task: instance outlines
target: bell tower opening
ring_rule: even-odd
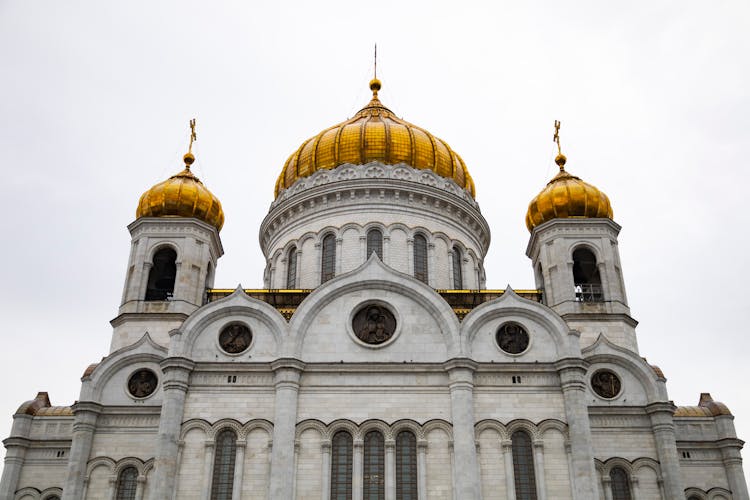
[[[573,275],[576,298],[576,301],[585,302],[600,302],[604,301],[600,276],[595,255],[589,249],[583,248],[579,248],[573,251]]]
[[[153,263],[149,273],[145,301],[162,301],[171,299],[173,295],[176,276],[176,263],[177,253],[171,248],[163,248],[154,253]]]

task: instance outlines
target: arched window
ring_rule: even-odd
[[[452,254],[453,275],[453,279],[454,289],[463,289],[462,266],[462,260],[463,262],[462,254],[460,248],[454,246]]]
[[[414,277],[419,280],[425,283],[428,283],[428,268],[427,245],[427,240],[423,235],[418,234],[414,236],[413,247],[414,269]]]
[[[215,441],[215,450],[210,500],[231,500],[232,498],[236,452],[236,445],[237,437],[234,431],[226,429],[218,434]]]
[[[322,245],[321,276],[321,284],[331,279],[335,276],[336,244],[335,236],[332,234],[328,234],[323,238]]]
[[[152,266],[149,273],[145,300],[149,301],[168,300],[173,294],[176,275],[176,262],[177,254],[173,249],[167,247],[159,250],[154,254]]]
[[[363,500],[385,500],[384,490],[385,476],[384,461],[384,437],[379,431],[370,431],[365,435],[364,442],[364,460],[363,483]]]
[[[697,496],[693,495],[688,498],[688,500],[702,500]]]
[[[138,472],[135,467],[130,466],[122,469],[118,476],[116,491],[116,500],[135,500],[136,495]]]
[[[287,272],[286,289],[296,289],[297,287],[296,283],[297,279],[297,251],[296,247],[291,247],[288,253],[287,260]]]
[[[60,500],[60,497],[56,495],[53,495],[48,497],[44,500]]]
[[[612,500],[632,500],[628,474],[622,467],[613,467],[610,472]]]
[[[518,500],[537,500],[536,485],[531,438],[525,431],[516,431],[511,435],[516,498]]]
[[[573,274],[576,297],[576,301],[593,302],[599,302],[603,301],[603,296],[600,276],[595,255],[589,250],[585,248],[578,248],[573,253]]]
[[[367,232],[367,241],[366,260],[373,254],[371,253],[376,253],[378,257],[382,262],[383,258],[383,236],[381,231],[377,229],[372,229]]]
[[[345,431],[339,431],[333,436],[332,443],[331,478],[331,500],[351,500],[352,496],[352,471],[353,441],[351,435]]]
[[[416,439],[413,433],[409,431],[402,431],[398,433],[396,440],[396,500],[417,500],[418,496],[417,469],[417,460]]]

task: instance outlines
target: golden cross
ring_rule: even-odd
[[[555,128],[555,132],[553,138],[553,142],[557,143],[558,150],[558,154],[561,154],[561,148],[560,144],[559,131],[561,123],[557,120],[556,119],[554,124]]]
[[[195,125],[196,121],[195,119],[191,119],[189,123],[190,125],[191,132],[190,137],[189,149],[189,153],[192,153],[192,148],[193,142],[197,140],[197,138],[195,130]]]
[[[377,79],[377,45],[375,42],[374,49],[374,79]]]

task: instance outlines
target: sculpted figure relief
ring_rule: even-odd
[[[142,369],[135,372],[130,378],[128,382],[128,390],[132,396],[139,398],[147,397],[153,393],[157,387],[158,381],[157,376],[150,370],[146,369]]]
[[[366,343],[375,345],[383,343],[390,339],[395,331],[396,323],[395,318],[391,312],[386,308],[378,305],[371,304],[360,309],[354,317],[352,327],[357,337],[362,341]]]
[[[607,399],[615,397],[620,393],[621,387],[621,383],[616,374],[609,370],[600,370],[595,372],[591,379],[591,385],[594,391],[600,396]]]
[[[235,323],[224,327],[219,336],[219,343],[222,349],[228,353],[233,354],[241,353],[249,347],[252,340],[252,333],[248,327],[242,324]]]

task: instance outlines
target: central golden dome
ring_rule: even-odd
[[[287,160],[275,186],[275,197],[300,179],[311,175],[319,170],[332,169],[344,164],[360,165],[375,161],[391,165],[404,163],[418,169],[429,169],[441,176],[455,181],[459,186],[475,196],[474,184],[462,159],[445,142],[419,127],[400,119],[379,101],[378,94],[382,83],[375,78],[369,83],[373,94],[371,101],[352,118],[324,130],[317,135],[305,141]]]

